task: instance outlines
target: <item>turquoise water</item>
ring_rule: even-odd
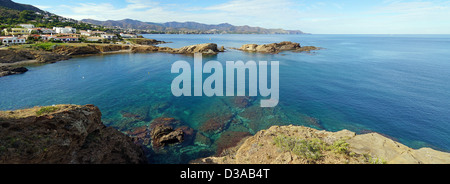
[[[229,143],[220,137],[231,132],[247,132],[251,134],[274,125],[283,125],[294,124],[334,131],[346,129],[360,133],[373,131],[381,133],[414,148],[429,147],[450,152],[450,51],[450,35],[144,35],[145,37],[172,42],[160,46],[179,47],[195,44],[212,42],[224,47],[239,47],[243,44],[252,43],[258,44],[289,41],[326,48],[312,53],[301,53],[285,52],[278,54],[263,54],[245,53],[230,49],[213,57],[204,57],[203,61],[214,60],[224,63],[230,60],[280,61],[280,103],[274,108],[259,108],[259,100],[255,100],[246,107],[237,104],[234,97],[174,97],[170,90],[170,84],[177,74],[170,74],[171,64],[177,60],[194,61],[192,56],[161,53],[135,54],[117,54],[81,57],[46,65],[30,67],[27,73],[0,78],[0,110],[9,110],[37,106],[57,104],[95,104],[102,110],[104,123],[125,132],[141,126],[150,124],[153,119],[160,117],[172,117],[181,121],[181,125],[188,126],[194,129],[194,135],[211,119],[230,121],[222,130],[205,134],[211,142],[202,144],[194,137],[182,144],[167,147],[156,152],[148,148],[148,156],[151,163],[186,163],[190,160],[215,154],[218,148]],[[139,115],[139,119],[124,116],[124,112]]]

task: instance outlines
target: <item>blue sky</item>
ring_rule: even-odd
[[[211,24],[228,23],[235,25],[241,25],[258,26],[266,28],[278,28],[298,30],[318,34],[450,34],[450,0],[423,1],[417,0],[348,0],[341,1],[333,0],[322,0],[316,1],[302,0],[189,0],[66,0],[12,0],[19,3],[30,4],[59,15],[76,19],[90,18],[100,20],[118,20],[128,18],[151,22],[160,22],[177,21],[181,22],[192,21]]]

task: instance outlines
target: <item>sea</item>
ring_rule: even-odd
[[[220,155],[223,150],[237,144],[241,137],[254,134],[259,131],[275,125],[300,125],[328,131],[339,131],[345,129],[361,134],[372,132],[376,132],[415,149],[425,147],[450,152],[450,35],[329,35],[313,34],[291,35],[232,34],[214,35],[147,34],[143,37],[169,42],[158,46],[177,48],[189,45],[205,43],[216,43],[219,47],[224,46],[226,50],[216,55],[203,57],[203,63],[211,60],[218,61],[225,66],[226,61],[279,61],[279,104],[274,107],[260,107],[260,100],[268,97],[205,96],[174,96],[171,91],[171,83],[179,74],[171,72],[172,64],[179,60],[186,61],[193,66],[194,57],[189,55],[162,53],[132,53],[108,54],[73,58],[55,63],[28,67],[29,71],[23,74],[0,77],[0,110],[10,110],[57,104],[94,104],[101,109],[103,123],[125,133],[129,133],[140,127],[147,126],[162,118],[174,118],[177,122],[176,127],[184,127],[190,130],[183,143],[170,145],[154,150],[150,144],[146,146],[146,153],[150,163],[159,164],[174,164],[185,163],[198,158]],[[235,50],[245,44],[268,44],[283,41],[299,42],[302,46],[315,46],[323,49],[309,52],[293,52],[287,51],[276,54],[249,53]],[[212,74],[205,73],[203,79]]]

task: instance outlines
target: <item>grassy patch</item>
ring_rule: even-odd
[[[342,139],[335,141],[332,145],[328,146],[328,148],[329,150],[334,152],[337,153],[344,154],[348,154],[349,152],[348,148],[349,144],[343,139]]]
[[[53,50],[55,46],[56,47],[58,45],[60,45],[60,43],[44,42],[40,43],[37,43],[32,45],[33,48],[42,50],[49,51]]]
[[[48,113],[54,112],[60,109],[57,107],[51,106],[47,106],[49,107],[43,107],[35,113],[38,115],[40,115]]]
[[[317,160],[321,158],[322,156],[322,151],[327,146],[324,142],[319,139],[314,139],[308,140],[291,138],[284,135],[280,135],[274,138],[274,144],[278,147],[285,151],[290,151],[309,160]]]
[[[317,138],[309,139],[301,139],[289,137],[285,135],[279,135],[273,139],[275,145],[280,148],[284,151],[289,151],[293,153],[309,160],[314,161],[319,159],[323,157],[323,152],[331,152],[347,156],[351,156],[348,148],[349,144],[344,140],[346,139],[341,139],[336,141],[331,145],[328,144]]]

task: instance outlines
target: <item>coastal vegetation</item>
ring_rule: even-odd
[[[36,110],[36,115],[40,116],[41,115],[46,114],[57,111],[58,109],[59,111],[59,108],[54,106],[46,106],[48,107],[44,107],[40,108],[37,112]]]
[[[345,139],[340,139],[336,141],[330,145],[321,140],[317,138],[309,139],[303,139],[295,138],[284,135],[279,135],[273,139],[273,143],[278,147],[284,151],[289,151],[297,155],[304,157],[310,161],[314,161],[322,158],[324,153],[325,152],[330,151],[337,154],[341,154],[345,155],[350,156],[348,148],[349,144],[345,142]]]

